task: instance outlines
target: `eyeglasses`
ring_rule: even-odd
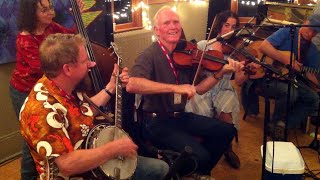
[[[44,14],[48,14],[50,12],[54,11],[54,7],[51,5],[48,7],[44,7],[41,9],[39,11]]]
[[[83,64],[87,64],[91,62],[92,61],[88,58],[87,58],[83,60],[78,60],[77,63]]]

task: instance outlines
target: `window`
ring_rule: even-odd
[[[142,15],[141,8],[133,12],[132,13],[132,8],[136,6],[137,6],[140,1],[138,0],[113,0],[112,3],[113,21],[116,25],[115,30],[115,32],[120,32],[130,30],[138,29],[142,28]]]

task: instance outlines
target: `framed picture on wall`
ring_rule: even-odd
[[[18,0],[0,0],[0,64],[14,61],[15,59],[15,41],[17,33],[16,18],[16,16]]]
[[[84,13],[82,15],[84,22],[86,28],[87,28],[90,39],[98,43],[103,45],[107,45],[109,43],[106,41],[113,41],[113,33],[111,15],[109,19],[107,14],[111,14],[110,4],[103,1],[91,0],[84,0],[86,4]],[[16,37],[18,33],[18,28],[16,22],[17,15],[19,7],[19,0],[0,0],[0,64],[7,63],[15,61],[16,49],[15,45]],[[52,4],[53,4],[56,16],[53,20],[67,28],[71,28],[74,24],[74,19],[70,10],[70,4],[69,0],[52,0]],[[107,13],[107,9],[109,9],[109,13]]]

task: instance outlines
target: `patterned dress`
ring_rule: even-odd
[[[36,168],[40,175],[40,179],[44,179],[45,176],[44,171],[44,161],[47,156],[56,157],[68,153],[80,148],[81,145],[89,131],[93,126],[93,113],[88,104],[73,96],[68,95],[61,90],[50,80],[45,76],[39,80],[33,88],[21,109],[20,115],[21,129],[21,133],[27,142],[29,146],[31,154],[36,164]]]
[[[209,117],[214,117],[218,118],[221,112],[228,113],[232,113],[232,121],[236,128],[239,128],[239,122],[240,105],[238,96],[236,92],[231,83],[232,74],[225,74],[221,80],[210,90],[204,94],[200,95],[196,94],[192,99],[188,101],[185,111]],[[200,41],[198,44],[199,49],[204,49],[206,41]],[[208,76],[213,74],[210,72],[202,71]]]

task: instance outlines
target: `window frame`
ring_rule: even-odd
[[[141,29],[143,28],[142,21],[142,10],[140,7],[139,9],[133,12],[132,15],[132,22],[128,23],[118,24],[115,25],[114,33],[116,33],[128,31],[134,30]],[[132,3],[132,7],[130,8],[137,6],[138,4],[142,0],[131,0]],[[114,13],[114,1],[112,0],[112,6],[111,4],[112,10],[112,16]],[[115,21],[113,17],[112,18],[113,23],[115,23]]]
[[[132,17],[132,21],[131,23],[117,24],[116,23],[114,33],[118,33],[128,31],[134,30],[143,29],[142,18],[142,10],[140,7],[137,11],[133,12]],[[171,2],[175,2],[175,0],[149,0],[148,3],[148,5],[157,4],[162,4]],[[132,2],[132,7],[134,7],[138,5],[142,0],[131,0]],[[114,7],[113,0],[112,1],[112,14],[114,14]],[[113,22],[115,22],[114,20],[113,18]]]

